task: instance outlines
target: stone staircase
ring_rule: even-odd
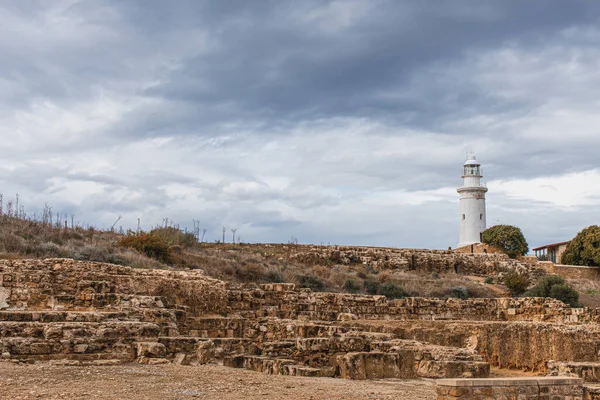
[[[392,332],[372,332],[358,321],[393,319],[397,321],[428,320],[437,318],[474,320],[478,314],[484,321],[505,318],[522,318],[528,310],[541,310],[552,318],[572,318],[567,309],[552,308],[554,303],[535,301],[517,303],[479,299],[468,302],[433,299],[406,299],[390,302],[381,296],[316,293],[305,290],[296,290],[293,284],[272,284],[250,287],[231,285],[204,276],[198,271],[137,270],[121,266],[54,259],[48,260],[0,261],[0,350],[3,359],[18,362],[52,361],[76,364],[130,362],[153,364],[171,363],[196,365],[217,362],[227,366],[276,375],[341,377],[351,379],[487,377],[490,367],[474,349],[430,344],[422,340],[407,340]]]

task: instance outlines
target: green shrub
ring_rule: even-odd
[[[548,297],[557,299],[573,307],[579,307],[579,293],[568,285],[562,277],[550,275],[543,279],[533,288],[527,293],[527,296],[532,297]]]
[[[524,293],[527,289],[530,284],[530,282],[527,276],[523,274],[519,274],[515,272],[509,272],[504,278],[504,282],[510,292],[512,296],[518,296]]]
[[[551,288],[549,297],[555,298],[572,307],[579,307],[579,293],[573,288],[566,284],[562,284],[558,285],[555,285]]]
[[[410,296],[404,289],[404,288],[392,282],[386,282],[381,285],[378,290],[378,294],[382,295],[389,299],[398,299]]]
[[[325,288],[325,284],[317,277],[313,275],[301,275],[297,277],[299,284],[301,288],[308,288],[314,291],[321,291]]]
[[[538,282],[538,284],[529,291],[528,294],[529,297],[550,297],[550,293],[552,286],[557,285],[562,285],[566,284],[565,280],[562,277],[553,275],[548,275]]]
[[[494,279],[492,278],[494,277],[489,276],[485,278],[484,283],[487,284],[493,284]]]
[[[515,258],[518,256],[525,255],[529,251],[528,244],[521,230],[517,227],[509,225],[495,225],[485,230],[482,234],[482,242],[501,249],[511,258]]]
[[[380,284],[378,281],[369,280],[365,280],[364,283],[364,287],[367,294],[371,295],[375,295],[378,293]]]
[[[352,293],[357,293],[360,289],[361,288],[358,282],[352,279],[347,279],[344,285],[344,288],[347,292]]]
[[[464,299],[468,299],[470,296],[468,289],[464,286],[456,286],[458,287],[454,287],[450,288],[449,293],[450,293],[450,297],[455,298]]]
[[[576,236],[567,246],[561,257],[561,262],[564,264],[590,266],[600,266],[600,226],[592,225],[579,232]]]

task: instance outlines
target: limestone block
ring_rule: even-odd
[[[10,289],[0,285],[0,310],[2,309],[6,309],[10,307],[8,301],[11,297],[11,291]]]
[[[136,350],[137,357],[160,358],[165,357],[166,353],[166,349],[164,344],[156,342],[139,342],[135,344],[137,345]]]
[[[78,344],[73,346],[73,352],[76,353],[85,353],[88,349],[88,344]]]
[[[338,356],[336,359],[337,364],[340,369],[341,378],[362,380],[367,379],[381,379],[392,378],[405,379],[415,377],[413,369],[414,360],[410,356],[405,359],[401,359],[401,355],[397,353],[369,352],[357,352]]]
[[[354,314],[350,313],[339,313],[336,319],[339,321],[346,321],[357,320],[358,318],[358,316]]]
[[[170,362],[168,359],[164,358],[148,358],[148,365],[156,365],[169,364]]]
[[[215,343],[211,340],[200,342],[199,341],[197,351],[197,359],[199,364],[206,364],[215,361]]]

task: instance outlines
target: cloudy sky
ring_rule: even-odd
[[[444,248],[458,244],[458,187],[466,149],[473,149],[482,163],[488,187],[488,224],[504,223],[521,226],[531,246],[569,239],[585,226],[600,223],[600,1],[450,0],[408,1],[396,0],[126,0],[7,0],[0,3],[0,188],[6,201],[18,193],[29,214],[40,211],[44,204],[102,228],[110,227],[120,214],[123,228],[135,228],[138,217],[146,230],[166,217],[189,229],[196,218],[209,241],[220,237],[222,226],[235,229],[244,242],[287,242],[293,236],[303,243],[359,244],[404,247]]]

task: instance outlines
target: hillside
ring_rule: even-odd
[[[275,283],[288,282],[317,291],[382,294],[390,298],[410,296],[443,298],[456,297],[501,297],[509,295],[499,279],[503,273],[522,266],[518,263],[498,255],[481,255],[459,254],[443,251],[347,246],[322,246],[287,244],[255,244],[199,243],[195,236],[172,227],[158,227],[149,232],[127,234],[76,226],[64,228],[66,224],[54,224],[3,215],[0,219],[0,259],[49,258],[72,258],[77,260],[105,262],[137,268],[170,269],[200,269],[212,277],[235,283]],[[573,282],[580,290],[584,304],[596,305],[600,288],[594,281]]]

